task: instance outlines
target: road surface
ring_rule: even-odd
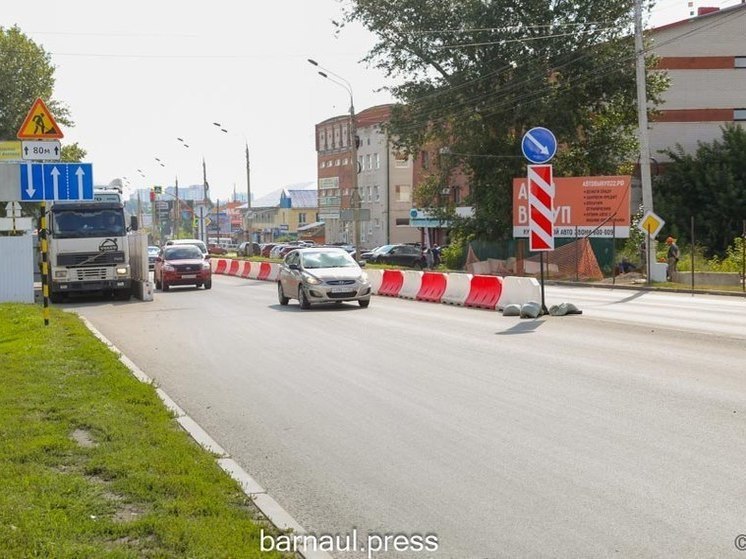
[[[143,369],[308,530],[321,534],[371,533],[438,534],[439,552],[380,553],[376,557],[430,557],[460,559],[511,557],[740,557],[733,542],[746,528],[746,299],[549,287],[546,303],[575,302],[584,315],[523,320],[488,311],[375,296],[368,310],[355,305],[300,311],[296,303],[280,307],[273,283],[215,276],[212,291],[186,289],[157,294],[154,302],[70,304]],[[334,556],[351,559],[359,555],[340,552]]]

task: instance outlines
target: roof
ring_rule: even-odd
[[[325,221],[317,221],[297,228],[297,231],[305,231],[321,227],[325,225]]]
[[[286,190],[287,194],[291,200],[291,208],[316,208],[318,205],[318,192],[315,188],[314,190]]]
[[[317,196],[317,190],[316,181],[308,181],[306,182],[298,183],[282,188],[273,191],[255,200],[253,200],[251,205],[252,209],[259,208],[266,208],[279,207],[282,194],[293,191],[294,192],[302,192],[311,191]],[[246,209],[246,204],[242,204],[239,209]],[[304,207],[316,207],[317,203],[311,206],[301,206]],[[297,207],[294,202],[292,207]]]
[[[728,7],[702,13],[692,17],[658,27],[652,28],[651,31],[655,32],[672,28],[682,26],[695,21],[699,21],[705,18],[716,16],[726,15],[732,12],[746,8],[746,3],[741,3]]]

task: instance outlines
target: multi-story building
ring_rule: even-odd
[[[420,232],[409,224],[409,213],[413,204],[412,196],[415,184],[414,166],[411,158],[398,156],[394,151],[388,136],[381,126],[390,119],[391,105],[381,105],[364,110],[356,115],[356,132],[359,143],[357,150],[357,166],[353,160],[353,148],[350,136],[350,119],[349,115],[333,117],[316,125],[318,176],[319,219],[325,222],[325,242],[354,242],[354,222],[342,219],[344,211],[352,207],[354,174],[356,166],[358,171],[357,184],[363,210],[368,210],[370,218],[361,221],[360,232],[360,246],[371,248],[389,243],[411,242],[420,240]]]
[[[651,156],[663,165],[668,159],[661,151],[680,144],[686,153],[695,153],[698,142],[710,142],[722,136],[721,129],[725,124],[746,122],[746,13],[746,4],[742,3],[725,9],[711,8],[699,8],[697,17],[655,28],[651,33],[653,51],[660,58],[657,68],[667,72],[671,86],[664,93],[660,113],[653,118],[649,135]]]
[[[271,242],[280,237],[287,236],[296,237],[299,228],[318,221],[318,205],[316,185],[312,182],[276,190],[252,202],[252,206],[250,214],[250,226],[255,242]]]

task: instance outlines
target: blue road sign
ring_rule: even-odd
[[[542,164],[551,160],[556,153],[557,147],[557,142],[553,133],[548,129],[541,127],[534,127],[527,132],[523,137],[521,146],[524,156],[531,162],[537,164]]]
[[[57,163],[51,164],[29,163],[20,165],[20,177],[21,201],[66,200],[93,200],[93,184],[92,163]]]

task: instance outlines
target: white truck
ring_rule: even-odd
[[[132,290],[132,279],[130,263],[130,251],[127,236],[129,230],[137,230],[137,219],[132,216],[130,227],[127,227],[121,190],[115,189],[102,189],[97,187],[94,191],[94,201],[55,201],[51,206],[48,216],[48,257],[50,273],[50,297],[53,302],[61,302],[66,294],[101,292],[114,295],[118,300],[129,300]]]

